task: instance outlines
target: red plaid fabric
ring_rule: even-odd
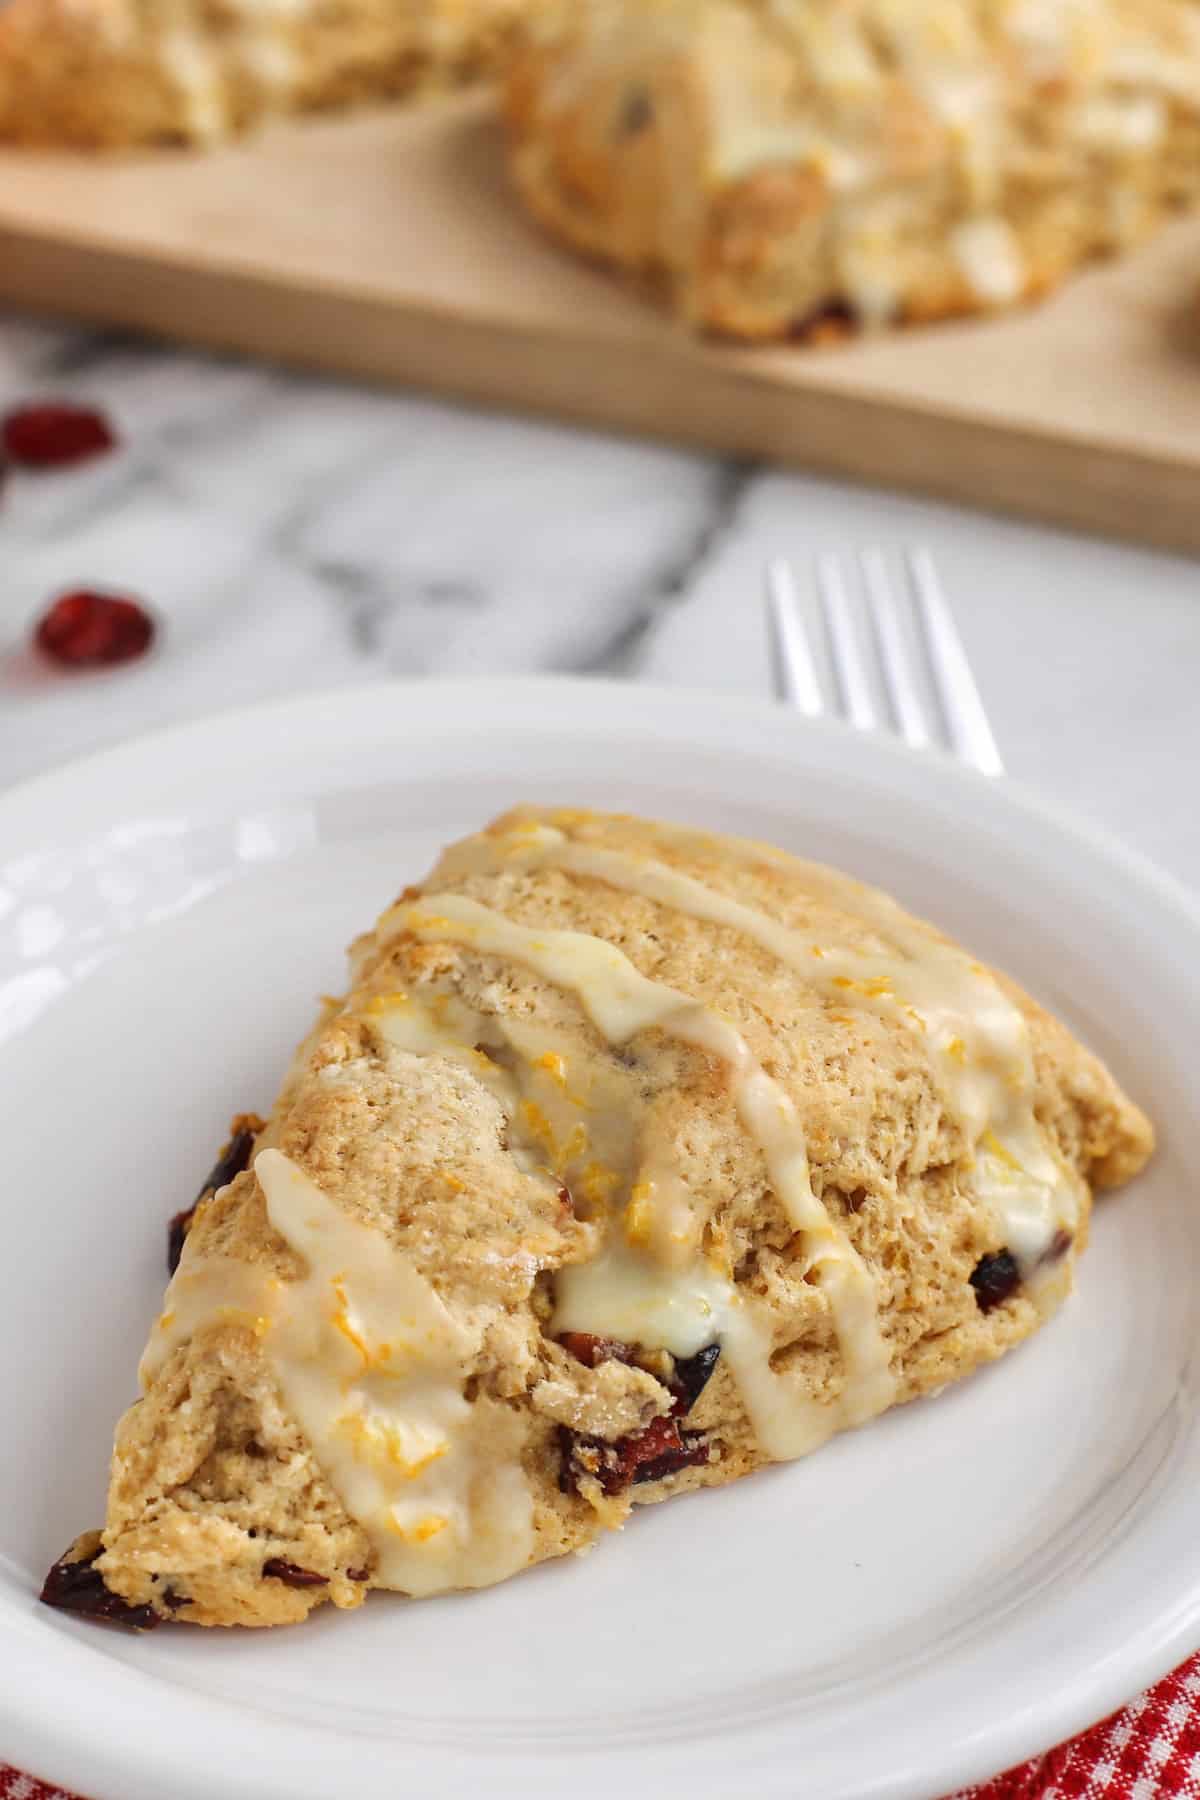
[[[996,1778],[956,1800],[1161,1800],[1200,1800],[1200,1656],[1196,1655],[1131,1704],[1075,1739],[1027,1765]]]
[[[958,1800],[1200,1800],[1200,1657],[1199,1653],[1133,1703],[1060,1748],[954,1797]],[[0,1800],[81,1800],[4,1765],[0,1765]]]

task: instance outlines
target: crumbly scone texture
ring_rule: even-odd
[[[1044,293],[1083,260],[1139,242],[1172,207],[1200,197],[1200,8],[1191,0],[930,0],[555,0],[510,68],[507,93],[512,175],[520,198],[555,237],[652,283],[694,326],[746,339],[836,336],[863,324],[926,320],[1008,306]]]
[[[152,144],[204,144],[222,140],[270,114],[337,108],[455,84],[495,72],[512,45],[515,30],[539,0],[305,0],[279,7],[268,0],[9,0],[0,10],[0,141],[99,148]]]
[[[565,1445],[617,1446],[671,1412],[671,1359],[601,1360],[593,1367],[552,1333],[555,1274],[592,1256],[624,1203],[607,1169],[554,1139],[553,1084],[588,1097],[628,1133],[630,1169],[651,1144],[684,1178],[708,1257],[769,1319],[773,1365],[803,1396],[828,1400],[843,1379],[827,1291],[806,1278],[802,1247],[732,1100],[729,1071],[716,1057],[653,1028],[618,1046],[601,1036],[573,994],[509,957],[379,929],[353,946],[351,991],[329,1003],[296,1057],[256,1150],[281,1149],[339,1209],[373,1227],[410,1258],[453,1314],[474,1320],[478,1347],[465,1384],[480,1445],[519,1430],[519,1457],[533,1497],[530,1563],[586,1548],[639,1504],[731,1480],[765,1463],[737,1383],[723,1359],[686,1418],[707,1447],[701,1463],[622,1489],[564,1476]],[[1086,1235],[1088,1205],[1038,1305],[1019,1289],[985,1312],[970,1279],[982,1260],[1005,1249],[995,1215],[973,1199],[971,1145],[944,1097],[923,1035],[806,979],[740,931],[563,868],[471,868],[450,856],[413,895],[457,892],[525,926],[593,934],[618,947],[641,973],[721,1011],[790,1098],[805,1128],[813,1189],[872,1273],[899,1401],[936,1391],[1022,1341],[1067,1288]],[[255,1330],[215,1318],[176,1347],[117,1430],[100,1570],[108,1587],[131,1603],[198,1624],[270,1625],[299,1619],[323,1600],[355,1607],[375,1582],[375,1554],[286,1409]],[[888,944],[852,879],[749,845],[622,817],[538,811],[571,841],[655,859],[827,945],[872,952]],[[1066,1028],[1006,981],[1029,1026],[1036,1070],[1036,1117],[1053,1151],[1092,1188],[1132,1177],[1153,1148],[1149,1122]],[[526,1030],[559,1049],[526,1065],[521,1104],[507,1111],[471,1059],[395,1048],[378,1024],[398,995],[465,1007],[486,1022],[476,1058],[502,1061]],[[301,1260],[273,1230],[252,1168],[201,1207],[184,1249],[183,1270],[224,1255],[295,1281]],[[306,1584],[266,1572],[269,1565],[308,1573]]]

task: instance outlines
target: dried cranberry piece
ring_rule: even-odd
[[[357,1582],[366,1582],[369,1578],[370,1574],[370,1570],[366,1568],[351,1568],[346,1570],[346,1575],[348,1579]]]
[[[230,1138],[224,1146],[205,1182],[202,1193],[214,1192],[230,1183],[248,1167],[255,1137],[264,1127],[264,1121],[256,1114],[241,1114],[234,1119]]]
[[[169,1273],[173,1275],[177,1269],[186,1239],[199,1204],[217,1190],[227,1185],[248,1166],[256,1133],[263,1128],[263,1121],[255,1115],[247,1114],[235,1117],[233,1131],[192,1205],[173,1215],[169,1222],[167,1262]]]
[[[195,1215],[196,1203],[171,1216],[168,1227],[167,1267],[169,1275],[174,1275],[180,1263],[187,1235]]]
[[[604,1361],[617,1360],[628,1364],[634,1361],[634,1349],[618,1339],[584,1332],[568,1332],[563,1334],[559,1341],[570,1354],[590,1368],[595,1368]]]
[[[986,1314],[1009,1299],[1021,1287],[1021,1275],[1016,1260],[1007,1249],[983,1256],[968,1279],[974,1289],[979,1310]]]
[[[659,1479],[689,1466],[705,1463],[709,1460],[708,1440],[702,1433],[683,1431],[673,1417],[655,1419],[643,1432],[622,1440],[616,1445],[620,1472],[625,1478],[621,1485],[642,1483]]]
[[[608,1448],[608,1454],[602,1457],[598,1478],[605,1493],[614,1494],[628,1486],[662,1478],[686,1467],[707,1462],[709,1458],[708,1440],[702,1433],[682,1431],[674,1416],[658,1417],[641,1432],[627,1436]]]
[[[560,1435],[564,1455],[559,1487],[565,1492],[577,1491],[582,1476],[595,1477],[604,1493],[611,1496],[634,1484],[656,1480],[690,1466],[706,1463],[709,1459],[709,1443],[704,1433],[683,1431],[673,1416],[658,1417],[642,1431],[625,1437],[612,1444],[563,1429]]]
[[[64,593],[55,601],[37,625],[34,636],[37,647],[45,656],[66,667],[112,666],[138,658],[148,650],[155,636],[155,623],[140,603],[125,597],[84,589]]]
[[[272,1558],[263,1563],[262,1576],[277,1579],[290,1587],[304,1588],[327,1584],[329,1578],[322,1574],[304,1568],[282,1558]]]
[[[650,93],[644,86],[635,86],[626,92],[617,120],[616,134],[618,138],[627,138],[639,135],[653,123],[655,115],[654,103]]]
[[[674,1358],[673,1375],[667,1384],[675,1400],[674,1416],[681,1416],[691,1409],[711,1377],[720,1356],[720,1344],[716,1343],[705,1347],[690,1358]],[[582,1332],[566,1332],[559,1340],[570,1354],[591,1369],[608,1360],[616,1360],[638,1367],[644,1353],[640,1348],[610,1337]]]
[[[1073,1242],[1073,1234],[1065,1228],[1059,1228],[1047,1249],[1039,1259],[1041,1264],[1049,1264],[1061,1260],[1069,1250]]]
[[[680,1430],[674,1418],[669,1416],[656,1417],[643,1431],[623,1437],[613,1446],[616,1462],[614,1473],[619,1477],[619,1487],[647,1478],[641,1472],[644,1467],[652,1464],[679,1449],[681,1441]]]
[[[633,1484],[662,1479],[688,1467],[706,1465],[710,1460],[710,1445],[705,1433],[690,1431],[678,1431],[678,1444],[668,1446],[660,1455],[640,1461],[632,1477]]]
[[[159,1616],[149,1604],[131,1605],[108,1589],[95,1565],[103,1550],[98,1546],[90,1555],[76,1560],[65,1556],[54,1564],[46,1577],[40,1596],[41,1603],[93,1620],[122,1624],[138,1630],[150,1630],[160,1623]]]
[[[614,1494],[633,1484],[654,1480],[709,1460],[709,1442],[704,1433],[682,1430],[678,1421],[689,1412],[711,1377],[720,1356],[720,1344],[712,1344],[689,1358],[676,1358],[668,1386],[674,1400],[670,1414],[655,1418],[645,1429],[612,1443],[561,1428],[559,1435],[562,1458],[559,1486],[563,1492],[577,1492],[581,1477],[593,1476],[606,1494]],[[588,1333],[569,1332],[559,1339],[566,1349],[590,1369],[609,1359],[637,1366],[639,1349],[616,1339]]]
[[[702,1349],[690,1358],[676,1358],[674,1362],[674,1378],[670,1385],[676,1401],[675,1416],[685,1416],[695,1404],[714,1372],[721,1354],[720,1343],[714,1343]]]
[[[576,1466],[574,1455],[577,1437],[568,1427],[559,1424],[554,1432],[559,1453],[558,1487],[560,1492],[565,1494],[578,1493],[578,1470]]]
[[[5,454],[15,463],[30,467],[46,468],[68,466],[107,452],[117,444],[116,436],[103,415],[95,409],[59,402],[44,402],[25,406],[11,412],[4,418],[0,433]]]
[[[840,341],[853,334],[857,323],[856,315],[848,303],[840,300],[834,300],[820,305],[793,322],[789,336],[804,341],[819,343]]]

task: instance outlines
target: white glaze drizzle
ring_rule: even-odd
[[[404,930],[425,941],[456,942],[482,953],[515,960],[576,997],[603,1038],[617,1046],[653,1027],[722,1061],[729,1070],[732,1096],[743,1125],[762,1151],[771,1184],[786,1214],[805,1240],[802,1270],[815,1271],[828,1299],[842,1356],[845,1384],[836,1400],[818,1407],[769,1369],[769,1338],[745,1324],[748,1314],[728,1279],[701,1268],[672,1269],[611,1243],[593,1262],[561,1271],[557,1283],[562,1318],[589,1315],[588,1330],[614,1331],[614,1314],[627,1318],[626,1301],[639,1266],[653,1270],[659,1322],[706,1319],[709,1342],[716,1328],[739,1339],[733,1356],[756,1371],[738,1382],[763,1447],[775,1456],[800,1455],[842,1426],[863,1422],[888,1406],[896,1394],[887,1345],[879,1328],[874,1278],[812,1190],[802,1126],[790,1097],[759,1065],[742,1036],[728,1020],[689,996],[643,976],[615,945],[586,933],[524,927],[461,894],[439,893],[393,907],[379,922],[379,939]],[[670,1349],[666,1338],[642,1335],[639,1342]]]
[[[1163,99],[1194,105],[1200,36],[1189,17],[1176,20],[1176,43],[1152,23],[1143,31],[1116,10],[1070,0],[1006,0],[978,20],[970,8],[881,0],[851,9],[832,0],[774,0],[759,9],[712,8],[698,28],[695,9],[593,6],[583,12],[581,40],[548,86],[546,111],[569,110],[585,94],[667,64],[667,46],[690,58],[707,107],[706,176],[715,182],[743,180],[757,171],[804,169],[825,174],[831,192],[825,232],[838,282],[865,325],[884,323],[902,312],[912,283],[903,276],[910,227],[895,202],[911,202],[913,222],[924,236],[937,227],[929,178],[953,170],[966,202],[962,242],[952,232],[945,252],[984,304],[1007,304],[1024,292],[1028,277],[1017,247],[979,239],[970,214],[1003,207],[1010,169],[1029,148],[1023,106],[1043,83],[1060,83],[1064,97],[1055,103],[1048,152],[1069,164],[1080,141],[1115,159],[1106,181],[1110,199],[1132,203],[1143,187],[1142,159],[1163,141],[1170,122]],[[926,114],[929,140],[922,152],[906,137],[911,169],[879,122],[893,114],[898,77]]]
[[[284,33],[246,28],[231,40],[231,51],[241,66],[261,88],[278,95],[295,86],[301,73],[301,63],[295,47]]]
[[[484,834],[455,847],[443,860],[442,873],[512,866],[556,867],[642,896],[690,916],[736,929],[795,971],[828,999],[873,1011],[925,1039],[950,1109],[958,1118],[975,1161],[975,1192],[995,1212],[1004,1240],[1029,1278],[1061,1229],[1076,1230],[1081,1198],[1079,1179],[1052,1152],[1034,1117],[1034,1070],[1027,1022],[987,969],[956,946],[919,928],[887,894],[852,883],[855,913],[897,947],[894,954],[828,947],[678,869],[653,859],[571,839],[564,831],[534,820],[519,820],[505,833]],[[740,845],[758,860],[796,869],[794,861],[768,846]],[[685,844],[689,834],[660,827],[661,833]],[[723,850],[740,848],[735,840],[725,840]]]
[[[222,1255],[195,1259],[186,1253],[167,1287],[162,1308],[139,1363],[138,1376],[143,1393],[149,1389],[173,1351],[202,1328],[209,1326],[242,1327],[262,1339],[271,1328],[283,1283],[260,1266]]]
[[[212,44],[198,31],[182,28],[169,31],[159,40],[158,53],[165,69],[178,90],[190,131],[198,140],[209,141],[222,135],[229,122],[220,60]]]
[[[978,217],[964,221],[951,232],[952,251],[975,297],[989,305],[1007,305],[1018,299],[1025,287],[1026,271],[1020,246],[1012,227],[1003,219],[996,217]]]
[[[241,1324],[253,1330],[278,1381],[282,1398],[349,1514],[362,1526],[375,1548],[377,1582],[414,1596],[491,1584],[526,1566],[532,1549],[532,1500],[519,1458],[519,1421],[498,1406],[490,1411],[486,1435],[462,1390],[480,1337],[452,1314],[403,1251],[332,1203],[292,1160],[269,1148],[254,1161],[271,1224],[307,1267],[301,1279],[290,1282],[229,1258],[184,1259],[171,1284],[139,1370],[148,1387],[173,1349],[203,1324]]]

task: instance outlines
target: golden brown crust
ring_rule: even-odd
[[[0,10],[0,142],[97,148],[211,142],[240,131],[270,113],[322,110],[393,98],[494,73],[508,52],[516,29],[537,0],[314,0],[281,9],[259,10],[245,0],[9,0]]]
[[[679,1366],[661,1354],[591,1360],[552,1323],[556,1276],[593,1257],[606,1233],[631,1228],[613,1195],[650,1151],[682,1177],[706,1256],[771,1323],[771,1369],[807,1401],[831,1404],[848,1381],[829,1290],[810,1280],[803,1244],[736,1105],[728,1066],[708,1052],[651,1028],[627,1046],[603,1038],[574,994],[514,958],[435,935],[382,929],[355,944],[351,993],[331,1003],[297,1055],[257,1150],[281,1150],[339,1210],[385,1235],[456,1315],[474,1321],[477,1344],[466,1385],[480,1442],[510,1440],[515,1418],[533,1507],[529,1562],[584,1548],[638,1505],[735,1478],[768,1460],[726,1357],[682,1419],[690,1442],[703,1441],[703,1460],[632,1487],[607,1477],[613,1455],[676,1408]],[[793,1103],[807,1142],[813,1191],[872,1276],[898,1401],[938,1390],[1026,1338],[1066,1290],[1087,1232],[1088,1195],[1038,1290],[1017,1287],[984,1310],[973,1282],[983,1260],[1006,1252],[1002,1222],[977,1189],[975,1145],[948,1098],[930,1042],[919,1029],[788,963],[741,930],[566,867],[534,867],[489,851],[479,862],[449,855],[417,893],[461,895],[531,929],[589,933],[620,949],[642,975],[718,1009]],[[175,1348],[118,1431],[100,1570],[121,1597],[200,1624],[268,1624],[294,1621],[325,1599],[353,1607],[377,1579],[374,1551],[285,1408],[263,1344],[245,1323],[210,1321]],[[500,821],[489,844],[548,821],[572,844],[655,861],[831,950],[876,955],[890,940],[856,882],[755,847],[624,818],[556,813]],[[1030,1026],[1037,1116],[1052,1153],[1081,1179],[1105,1186],[1134,1174],[1152,1150],[1151,1127],[1099,1063],[1031,999],[1004,983]],[[272,1227],[258,1177],[247,1171],[205,1206],[188,1240],[185,1269],[225,1257],[291,1283],[304,1265]],[[457,1053],[399,1048],[380,1020],[415,1003],[422,1020],[458,1008],[483,1036]],[[585,1101],[591,1144],[564,1145],[552,1104],[553,1084]],[[499,1077],[511,1062],[522,1084],[508,1106]],[[937,932],[893,914],[922,943],[943,944]]]
[[[678,312],[698,327],[742,338],[825,337],[825,320],[847,312],[860,323],[924,321],[1011,305],[1044,294],[1085,258],[1136,244],[1176,204],[1200,197],[1200,10],[1187,0],[1107,0],[1087,13],[1050,0],[1035,34],[1020,0],[914,0],[903,9],[869,0],[623,0],[574,0],[557,6],[515,58],[506,86],[512,174],[520,198],[555,237],[664,289]]]

